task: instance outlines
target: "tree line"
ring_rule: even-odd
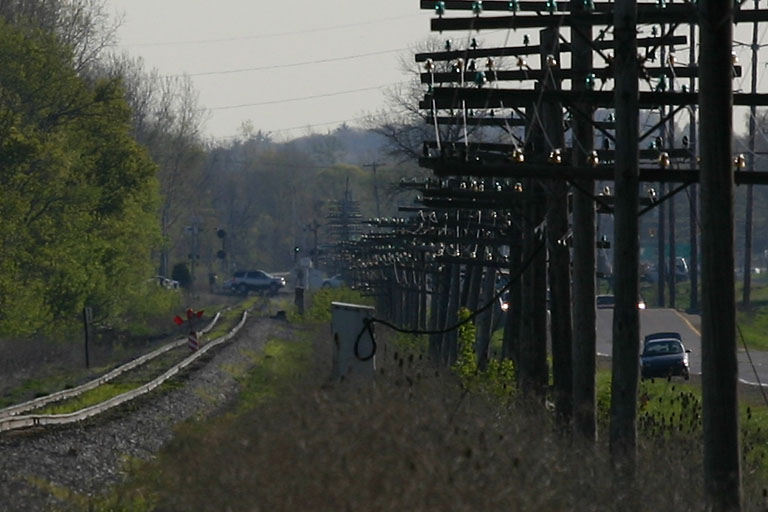
[[[101,324],[116,325],[176,306],[177,299],[156,286],[153,276],[171,276],[174,267],[186,269],[198,285],[208,285],[207,274],[216,273],[223,279],[237,268],[291,269],[295,246],[309,251],[315,240],[308,227],[317,220],[321,244],[327,202],[341,198],[348,186],[367,216],[375,216],[374,190],[378,187],[386,215],[396,214],[400,178],[415,172],[406,164],[392,163],[381,167],[376,178],[364,165],[377,157],[383,143],[370,131],[343,127],[323,135],[312,134],[290,142],[276,142],[269,132],[256,131],[245,123],[241,134],[225,144],[206,139],[203,133],[205,114],[189,77],[164,77],[145,68],[141,60],[111,52],[118,23],[107,15],[104,0],[17,0],[0,2],[0,158],[0,335],[11,336],[50,332],[75,323],[84,306],[90,306]]]

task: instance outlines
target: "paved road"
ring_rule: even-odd
[[[690,367],[693,374],[701,374],[701,346],[699,324],[699,318],[695,316],[682,314],[675,310],[659,308],[640,310],[640,321],[641,339],[648,334],[661,331],[676,331],[681,334],[686,347],[692,351],[689,357]],[[755,385],[759,382],[768,388],[768,352],[752,350],[748,352],[744,349],[739,339],[739,348],[737,356],[739,364],[739,377],[742,382]],[[612,327],[613,309],[597,309],[597,353],[609,357],[612,353]],[[757,372],[756,377],[750,358]]]

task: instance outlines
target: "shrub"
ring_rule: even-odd
[[[187,264],[182,262],[178,262],[173,266],[171,278],[179,282],[179,285],[187,290],[191,286],[192,280],[191,274]]]
[[[358,291],[347,288],[323,288],[311,294],[310,298],[311,304],[305,313],[305,319],[318,322],[331,322],[331,302],[340,302],[364,305],[372,305],[371,299],[364,296]]]

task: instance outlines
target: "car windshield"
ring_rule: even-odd
[[[657,341],[649,342],[645,347],[643,353],[644,356],[650,356],[683,353],[683,348],[681,343],[675,340],[664,340],[662,341]]]

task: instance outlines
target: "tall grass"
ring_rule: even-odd
[[[359,383],[323,384],[323,374],[307,374],[280,395],[238,416],[236,421],[216,422],[185,429],[153,463],[143,469],[128,495],[152,498],[152,510],[218,511],[223,510],[378,510],[453,510],[570,510],[601,511],[632,507],[636,510],[702,510],[700,459],[668,446],[661,450],[645,446],[636,484],[631,485],[615,476],[603,445],[587,446],[566,440],[548,412],[514,401],[503,407],[487,397],[467,393],[448,372],[439,372],[414,360],[391,359],[380,366],[375,385]]]
[[[140,467],[129,484],[110,497],[108,510],[207,511],[234,510],[293,511],[297,510],[458,511],[597,511],[629,509],[636,511],[704,511],[700,398],[694,386],[671,380],[642,381],[640,389],[638,463],[635,481],[624,481],[609,459],[605,440],[589,444],[569,436],[546,408],[528,403],[509,390],[502,401],[487,383],[513,383],[513,373],[496,376],[478,371],[472,355],[469,326],[461,335],[461,357],[453,370],[437,369],[425,361],[423,338],[394,336],[381,329],[377,334],[381,340],[375,382],[328,382],[328,360],[314,364],[302,344],[281,342],[282,349],[266,354],[244,385],[247,407],[239,407],[224,418],[186,426],[152,463]],[[764,510],[764,465],[768,410],[752,408],[743,410],[744,480],[744,511]],[[610,390],[610,372],[597,374],[600,435],[607,431]],[[315,353],[327,350],[327,324],[322,323],[312,331]]]

